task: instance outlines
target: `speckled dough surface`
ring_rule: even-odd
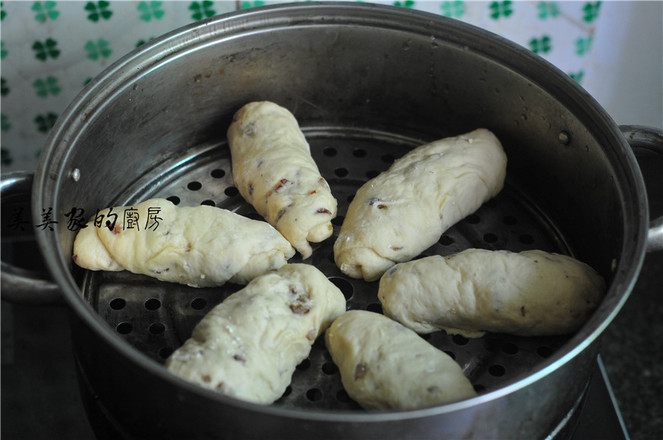
[[[345,299],[341,291],[313,266],[305,264],[288,264],[275,272],[258,277],[210,311],[195,328],[191,337],[167,359],[166,366],[169,371],[202,386],[243,400],[264,404],[271,404],[284,393],[298,364],[308,356],[313,342],[338,316],[345,312]]]
[[[414,409],[446,403],[474,396],[474,388],[457,363],[447,354],[431,345],[408,328],[378,313],[352,309],[335,320],[326,332],[326,344],[334,361],[340,370],[344,388],[351,397],[367,410]]]
[[[536,250],[517,253],[506,251],[492,251],[480,249],[469,249],[448,257],[432,256],[394,266],[380,280],[378,295],[385,314],[419,333],[428,333],[443,329],[452,334],[460,334],[466,337],[480,337],[487,331],[527,336],[560,335],[573,332],[582,325],[603,298],[605,287],[604,279],[588,265],[568,256]]]
[[[500,192],[505,181],[507,159],[500,143],[493,133],[486,129],[479,129],[456,137],[442,139],[416,148],[394,162],[390,168],[364,184],[357,192],[349,207],[334,247],[336,265],[348,276],[372,281],[377,279],[394,264],[412,259],[437,241],[444,231],[479,208],[483,203]]]
[[[331,221],[337,214],[337,200],[332,196],[328,183],[321,175],[310,153],[310,148],[293,115],[286,109],[272,102],[250,102],[236,113],[228,130],[228,138],[232,161],[233,179],[242,196],[299,251],[305,260],[313,253],[309,242],[318,243],[330,237],[334,231]]]
[[[76,264],[90,270],[120,271],[125,269],[133,273],[148,275],[163,281],[175,282],[196,287],[217,286],[229,281],[244,284],[259,275],[282,266],[294,255],[295,250],[274,228],[265,222],[247,218],[223,209],[209,206],[177,207],[166,199],[150,199],[133,206],[115,207],[100,211],[77,235],[74,243],[73,258]]]

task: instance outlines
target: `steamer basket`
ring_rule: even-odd
[[[455,21],[410,10],[366,4],[283,4],[211,18],[165,35],[132,52],[91,82],[53,128],[33,189],[33,213],[50,207],[62,220],[56,233],[37,236],[50,271],[75,315],[72,325],[77,365],[90,416],[112,425],[115,438],[487,438],[539,438],[570,428],[574,408],[580,404],[598,348],[597,339],[625,301],[638,274],[646,248],[648,208],[642,178],[624,135],[598,104],[563,73],[527,51],[492,34]],[[425,254],[450,254],[469,247],[518,250],[535,248],[571,254],[595,267],[611,285],[605,301],[578,333],[567,337],[523,338],[495,334],[474,340],[437,333],[425,338],[457,359],[479,393],[476,398],[424,410],[369,413],[359,409],[343,391],[339,375],[322,342],[317,341],[309,358],[298,367],[289,390],[271,407],[238,401],[200,388],[168,373],[163,367],[164,359],[187,338],[200,317],[240,286],[198,289],[163,283],[127,273],[90,273],[71,264],[73,237],[64,216],[75,206],[89,214],[105,207],[134,203],[152,197],[166,197],[183,207],[207,203],[258,218],[233,185],[225,132],[236,109],[252,100],[271,100],[292,110],[302,126],[321,171],[340,203],[334,237],[321,245],[307,262],[320,268],[345,294],[349,309],[380,310],[376,284],[346,278],[333,264],[332,245],[355,189],[410,149],[425,142],[486,126],[502,140],[509,162],[504,192],[445,233]]]
[[[194,326],[214,306],[243,286],[229,284],[218,288],[201,289],[166,283],[125,272],[87,272],[83,296],[128,343],[162,364],[168,355],[190,337]],[[322,174],[328,181],[339,202],[339,215],[335,220],[335,235],[318,247],[312,258],[303,261],[321,269],[345,294],[348,308],[382,312],[377,296],[378,282],[367,282],[346,277],[335,265],[332,246],[350,201],[361,183],[382,170],[408,149],[420,145],[420,141],[388,138],[385,134],[376,141],[376,134],[354,133],[356,139],[340,138],[337,132],[307,130],[306,135]],[[516,188],[508,185],[502,194],[446,232],[438,242],[421,255],[447,255],[471,247],[519,251],[534,248],[557,252],[570,253],[564,239],[543,213]],[[424,337],[431,343],[454,357],[480,391],[494,389],[503,383],[526,375],[566,341],[568,337],[520,338],[504,335],[493,335],[473,340],[438,332]],[[192,165],[185,172],[178,166],[156,170],[151,179],[150,192],[132,195],[126,202],[140,201],[156,197],[167,198],[181,206],[205,204],[222,207],[256,219],[263,219],[242,198],[233,184],[227,145],[213,145],[186,160]],[[299,366],[291,387],[275,405],[290,408],[352,410],[359,408],[344,392],[339,374],[326,349],[323,340],[319,338],[308,360]],[[302,262],[298,255],[289,262]]]

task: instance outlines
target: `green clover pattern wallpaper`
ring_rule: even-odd
[[[1,171],[36,169],[42,148],[50,129],[68,104],[91,79],[119,58],[148,41],[169,31],[202,19],[236,10],[278,3],[273,1],[48,1],[1,1]],[[418,1],[408,0],[375,2],[407,8],[413,8],[463,21],[486,29],[512,40],[553,63],[579,83],[601,102],[601,92],[610,90],[610,69],[605,69],[606,63],[614,62],[609,55],[625,29],[626,17],[637,2],[562,1]],[[601,29],[611,29],[607,34]]]

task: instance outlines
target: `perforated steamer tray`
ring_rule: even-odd
[[[130,344],[158,363],[164,363],[167,357],[191,335],[193,328],[208,311],[243,286],[230,284],[215,288],[193,288],[124,272],[86,272],[83,283],[83,294],[105,321]],[[348,278],[335,266],[333,255],[333,246],[349,204],[358,188],[408,151],[430,140],[411,138],[380,131],[329,127],[309,127],[303,129],[321,173],[328,182],[338,202],[338,215],[334,221],[334,235],[318,246],[311,257],[303,262],[315,265],[344,293],[348,308],[382,312],[377,296],[378,283]],[[444,233],[440,240],[420,255],[449,255],[470,247],[516,251],[539,249],[570,254],[571,250],[548,216],[509,178],[507,172],[507,183],[500,194]],[[117,199],[117,205],[128,205],[156,197],[166,198],[180,206],[210,205],[231,210],[251,218],[263,220],[241,196],[233,183],[229,151],[224,139],[217,144],[199,145],[174,161],[156,166],[149,175],[144,175]],[[457,360],[478,392],[494,389],[502,383],[525,375],[566,341],[567,337],[544,337],[530,338],[490,334],[476,340],[437,332],[422,337]],[[321,337],[314,343],[310,356],[298,366],[285,393],[274,405],[285,407],[338,410],[362,410],[344,391],[338,370],[333,363]],[[289,263],[302,262],[298,253]]]

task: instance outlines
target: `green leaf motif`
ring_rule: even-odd
[[[531,50],[535,53],[540,54],[544,54],[548,53],[552,50],[551,39],[549,36],[545,35],[540,38],[534,38],[530,40],[529,44]]]
[[[576,43],[576,54],[580,56],[587,54],[591,49],[593,38],[590,36],[586,38],[578,38],[575,43]]]
[[[262,6],[265,4],[264,1],[258,0],[256,1],[242,1],[240,5],[240,9],[247,9],[249,8]]]
[[[7,115],[3,114],[1,114],[1,116],[0,127],[2,131],[9,131],[11,128],[11,123],[9,122],[9,118]]]
[[[146,2],[148,1],[143,1],[138,4],[137,9],[141,14],[140,17],[141,20],[148,22],[152,20],[152,18],[159,20],[166,14],[162,9],[162,1],[154,1]]]
[[[112,51],[109,47],[108,41],[100,39],[95,42],[91,40],[87,41],[84,47],[88,53],[87,57],[94,61],[96,61],[101,58],[106,58],[111,57]]]
[[[569,76],[575,81],[579,84],[582,84],[583,77],[584,75],[584,71],[578,71],[580,72],[575,72],[569,73]]]
[[[7,80],[5,78],[1,78],[0,81],[0,95],[2,96],[6,96],[9,94],[10,90],[7,84]]]
[[[0,161],[2,165],[8,166],[12,164],[13,163],[13,159],[9,150],[3,147],[2,147],[0,151]],[[4,120],[4,116],[3,114],[3,118]]]
[[[215,10],[211,9],[213,5],[213,1],[207,0],[200,2],[192,2],[189,6],[189,10],[193,11],[191,18],[194,20],[200,20],[204,18],[208,18],[213,16],[216,14]]]
[[[58,115],[51,112],[44,115],[37,115],[34,120],[34,121],[37,126],[37,130],[42,133],[47,133],[54,125],[57,119]]]
[[[502,18],[507,18],[513,14],[512,1],[508,0],[499,2],[497,1],[492,2],[489,7],[491,11],[490,17],[495,20]]]
[[[594,21],[598,18],[601,1],[595,2],[589,2],[584,5],[583,10],[584,14],[583,21],[590,23]]]
[[[33,86],[35,88],[37,96],[44,98],[48,97],[49,94],[54,96],[59,94],[61,89],[59,87],[57,78],[49,76],[44,79],[38,79],[34,81]]]
[[[411,0],[408,0],[404,1],[396,1],[394,2],[394,6],[398,6],[407,8],[411,8],[415,6],[415,1]]]
[[[141,46],[149,41],[153,40],[156,37],[151,37],[146,40],[140,39],[142,40],[137,41],[136,45],[135,46],[136,48]]]
[[[4,41],[1,41],[0,44],[0,59],[5,59],[8,54],[9,53],[7,49],[6,50]]]
[[[0,21],[2,21],[6,18],[7,14],[5,10],[4,9],[4,2],[0,2]]]
[[[35,53],[35,58],[45,62],[49,57],[55,59],[59,57],[60,51],[57,47],[57,42],[51,38],[47,38],[43,43],[39,41],[35,41],[32,46],[32,48]]]
[[[51,20],[56,20],[59,15],[59,11],[55,10],[56,2],[52,1],[47,1],[43,2],[37,1],[32,4],[31,10],[35,13],[35,20],[39,22],[43,23],[50,19]]]
[[[559,11],[559,7],[557,2],[542,1],[538,4],[538,8],[539,12],[538,17],[543,20],[550,18],[554,18],[558,16],[560,12]]]
[[[460,19],[465,13],[465,5],[464,1],[446,1],[442,2],[440,6],[442,15],[451,18],[455,18]]]
[[[92,2],[88,2],[85,6],[84,9],[89,12],[87,19],[93,22],[97,22],[101,19],[108,20],[112,17],[113,12],[108,9],[111,4],[107,1],[101,0],[96,3]]]

